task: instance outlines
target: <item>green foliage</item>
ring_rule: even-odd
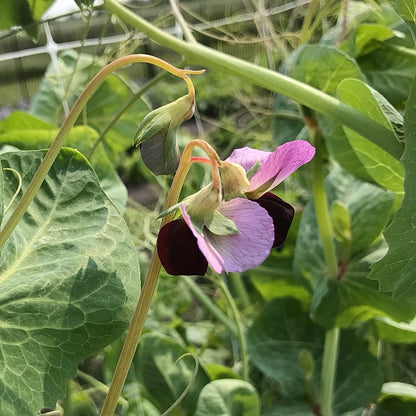
[[[392,292],[395,297],[411,297],[415,294],[414,283],[414,269],[416,261],[415,251],[416,231],[414,218],[415,214],[414,204],[415,196],[414,198],[416,174],[414,159],[416,148],[416,83],[413,83],[406,109],[404,120],[404,129],[406,145],[402,160],[405,172],[405,183],[404,181],[405,195],[402,204],[398,211],[396,212],[392,222],[385,234],[389,249],[386,255],[372,267],[370,278],[378,281],[380,285],[380,290],[384,292]]]
[[[4,0],[0,5],[0,30],[6,30],[13,26],[22,26],[26,31],[29,36],[36,40],[38,36],[38,27],[35,23],[52,4],[53,4],[54,0]]]
[[[182,345],[172,338],[155,333],[156,334],[147,334],[143,336],[140,342],[136,364],[136,368],[139,380],[145,388],[148,394],[160,411],[165,411],[174,403],[191,382],[190,390],[179,406],[185,414],[194,414],[197,399],[203,387],[208,384],[210,380],[203,368],[199,367],[197,375],[194,380],[192,376],[195,368],[195,363],[192,357],[186,357],[177,362],[181,356],[189,351]]]
[[[202,390],[198,399],[197,407],[195,412],[195,416],[210,416],[214,415],[223,416],[259,416],[260,412],[259,399],[257,393],[252,385],[241,380],[230,379],[214,380],[206,385]]]
[[[369,174],[375,182],[384,187],[393,191],[401,197],[403,193],[403,186],[404,172],[401,163],[382,149],[367,140],[354,131],[345,127],[345,131],[349,141],[358,157],[367,170]],[[369,87],[359,80],[355,79],[346,79],[341,82],[338,87],[338,96],[342,101],[367,115],[374,120],[392,130],[392,125],[376,99],[377,93],[373,93]],[[400,123],[400,115],[395,112],[394,108],[385,103],[384,108],[391,108],[390,112]],[[380,102],[384,97],[379,97]]]
[[[50,173],[27,212],[0,253],[0,284],[1,288],[0,311],[0,345],[3,374],[0,386],[0,407],[2,416],[14,415],[31,416],[42,407],[54,407],[57,399],[64,396],[66,379],[75,377],[77,363],[120,336],[127,326],[132,309],[140,290],[137,257],[124,221],[117,210],[103,192],[91,167],[80,153],[66,148],[60,153]],[[9,152],[0,155],[2,167],[15,169],[22,176],[24,190],[44,156],[44,151]],[[3,171],[4,177],[3,197],[6,202],[11,199],[18,186],[18,180],[12,171]],[[11,215],[8,211],[5,220]]]
[[[49,147],[58,132],[57,128],[26,113],[22,112],[14,112],[7,118],[0,122],[0,145],[10,145],[23,150],[44,149]],[[93,166],[103,188],[120,212],[124,211],[127,200],[127,191],[125,186],[118,175],[113,164],[104,149],[102,144],[100,142],[89,161]],[[66,141],[66,145],[78,150],[85,156],[89,154],[98,137],[98,133],[90,127],[84,126],[76,126],[69,134]]]

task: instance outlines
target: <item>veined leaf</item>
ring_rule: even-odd
[[[260,416],[260,401],[257,393],[254,387],[246,381],[233,379],[222,379],[220,380],[215,380],[205,386],[202,390],[199,396],[195,416],[210,416],[214,415],[229,416]]]
[[[404,173],[402,164],[392,156],[357,133],[348,128],[344,127],[345,132],[356,154],[363,164],[374,181],[382,186],[395,192],[401,199],[403,192],[403,185]],[[339,84],[338,91],[338,95],[340,100],[361,112],[388,128],[392,130],[392,126],[387,118],[384,114],[373,93],[369,87],[361,81],[354,79],[346,79]]]
[[[401,207],[397,210],[391,224],[385,233],[385,237],[389,247],[387,254],[373,266],[369,277],[379,282],[381,291],[390,292],[397,297],[414,297],[416,293],[415,275],[416,265],[416,212],[415,208],[416,194],[416,166],[415,162],[416,146],[416,81],[414,81],[410,93],[404,117],[405,149],[402,159],[405,172],[404,190],[405,194]]]
[[[128,326],[133,307],[140,292],[139,269],[136,252],[123,218],[102,190],[94,172],[81,154],[71,149],[63,149],[59,155],[29,208],[0,252],[0,367],[2,371],[0,382],[0,415],[5,416],[32,416],[43,407],[55,407],[56,400],[64,396],[66,380],[75,376],[77,363],[119,337]],[[45,151],[21,151],[0,154],[0,158],[3,168],[12,168],[21,174],[24,191],[44,156]],[[12,171],[4,171],[4,201],[10,201],[16,189],[18,180]],[[18,202],[15,200],[4,221],[8,218]]]
[[[58,132],[57,128],[29,114],[20,111],[12,113],[8,118],[0,121],[0,145],[12,145],[23,150],[31,150],[44,149],[49,147]],[[120,212],[124,212],[127,200],[127,190],[120,178],[113,164],[110,160],[101,143],[100,143],[95,150],[90,160],[104,190],[117,207]],[[65,144],[69,147],[75,148],[85,155],[88,155],[98,137],[98,133],[90,127],[84,126],[75,126],[71,131],[66,139]]]

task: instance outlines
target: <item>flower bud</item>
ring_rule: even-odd
[[[176,142],[176,131],[182,123],[192,117],[194,109],[194,95],[188,94],[175,101],[150,112],[143,120],[139,126],[135,134],[134,141],[134,146],[140,146],[140,150],[143,161],[148,168],[156,175],[174,173],[178,167],[180,156],[179,149]]]
[[[225,200],[230,200],[237,197],[242,198],[246,198],[245,193],[247,191],[249,184],[244,168],[240,165],[236,163],[223,161],[220,166],[221,170],[221,176],[224,192],[224,196]]]
[[[188,197],[183,201],[185,205],[187,213],[191,218],[193,224],[197,227],[201,228],[206,224],[211,222],[215,211],[221,203],[221,189],[211,183],[199,191]]]

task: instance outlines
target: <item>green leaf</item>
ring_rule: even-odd
[[[279,394],[287,398],[298,399],[304,399],[306,392],[305,382],[307,377],[311,380],[313,386],[312,390],[318,391],[319,375],[319,370],[312,376],[302,368],[301,363],[306,351],[316,364],[322,361],[323,342],[324,330],[310,321],[308,313],[301,308],[299,303],[291,299],[276,299],[265,305],[248,330],[247,337],[250,356],[254,365],[258,367],[268,379],[273,381],[278,387]],[[337,365],[334,398],[334,404],[337,414],[355,409],[372,401],[378,396],[383,382],[383,377],[378,365],[377,359],[370,354],[366,344],[354,335],[352,331],[342,331],[341,335],[339,356]],[[356,385],[360,385],[359,392]],[[321,367],[317,364],[316,369]]]
[[[386,44],[381,44],[379,48],[368,54],[357,58],[357,61],[366,78],[369,85],[381,94],[394,106],[399,107],[403,106],[408,96],[412,81],[416,71],[416,55],[403,52],[400,48],[395,48]]]
[[[338,325],[347,326],[353,324],[355,320],[366,320],[376,315],[383,315],[399,321],[412,319],[415,309],[415,302],[410,299],[405,302],[395,300],[390,293],[383,293],[379,291],[377,282],[368,279],[369,267],[383,256],[386,248],[377,241],[389,218],[393,203],[393,194],[374,185],[356,179],[341,169],[333,169],[326,181],[327,198],[330,205],[334,201],[341,201],[348,211],[351,219],[351,251],[346,254],[345,247],[334,240],[339,261],[339,280],[337,292],[333,292],[334,288],[327,289],[321,286],[326,273],[326,267],[319,236],[313,204],[307,204],[301,219],[293,262],[295,275],[299,278],[309,283],[309,287],[314,291],[314,318],[319,322],[326,322],[329,315],[328,309],[334,311],[335,308],[333,304],[338,297],[339,301],[338,314],[336,318]],[[323,303],[320,307],[320,298]],[[317,314],[320,310],[323,315]]]
[[[7,118],[0,122],[0,144],[12,145],[23,150],[39,149],[48,148],[52,142],[58,131],[58,129],[24,112],[14,112]],[[106,153],[101,143],[96,149],[90,160],[100,181],[101,185],[107,194],[121,212],[123,212],[125,208],[127,200],[127,190]],[[66,140],[66,145],[81,151],[84,155],[88,154],[98,137],[97,132],[90,128],[85,126],[76,126],[70,132]]]
[[[398,10],[400,14],[404,19],[412,22],[416,22],[416,1],[414,0],[395,0],[396,5]]]
[[[0,159],[0,229],[1,229],[4,212],[4,193],[3,174],[3,168]]]
[[[345,205],[340,201],[334,200],[331,205],[330,212],[333,233],[334,237],[340,242],[349,244],[351,239],[351,221],[349,213]]]
[[[404,117],[405,149],[402,159],[405,172],[405,179],[404,183],[405,195],[401,206],[395,214],[391,224],[385,233],[385,237],[389,247],[387,254],[378,262],[373,266],[369,278],[377,280],[380,286],[380,290],[384,292],[392,292],[395,297],[413,297],[416,293],[416,287],[414,284],[414,272],[416,265],[416,232],[415,209],[416,169],[415,161],[416,143],[416,82],[414,82],[411,89]]]
[[[374,321],[378,338],[387,341],[395,343],[416,343],[416,318],[409,323],[401,322],[397,322],[388,318],[378,317]]]
[[[306,45],[299,48],[294,52],[290,69],[290,76],[315,87],[331,95],[335,95],[339,83],[346,78],[355,78],[364,80],[364,77],[355,61],[342,52],[334,48],[318,45]]]
[[[390,38],[395,37],[395,33],[386,26],[381,24],[376,24],[360,24],[340,46],[341,50],[345,51],[355,57],[367,54],[380,47],[380,42],[383,42]]]
[[[362,341],[355,336],[352,331],[343,331],[341,334],[339,356],[337,364],[334,398],[333,401],[335,414],[341,414],[345,412],[353,410],[372,402],[378,397],[383,384],[383,374],[376,358],[369,353],[367,344]]]
[[[385,151],[352,130],[345,127],[345,131],[350,142],[356,154],[363,164],[374,181],[382,186],[395,192],[400,198],[403,193],[403,184],[404,172],[401,163]],[[339,84],[338,91],[338,95],[340,100],[366,115],[389,129],[392,129],[390,122],[384,114],[374,95],[373,91],[365,84],[359,80],[351,79],[346,79]]]
[[[253,363],[265,376],[276,384],[279,392],[282,396],[290,398],[301,397],[305,392],[305,374],[299,362],[300,353],[305,350],[309,351],[315,360],[319,360],[322,351],[323,337],[323,330],[311,322],[307,313],[296,300],[285,298],[272,300],[264,306],[248,330],[247,337],[249,355]]]
[[[63,149],[51,169],[34,200],[0,253],[0,357],[2,372],[0,384],[0,413],[5,416],[32,416],[43,407],[55,407],[56,400],[64,396],[66,380],[75,376],[78,362],[99,350],[120,336],[127,327],[140,290],[139,267],[134,246],[123,218],[101,189],[94,172],[81,154],[71,149]],[[44,151],[21,151],[0,154],[2,166],[17,170],[22,176],[24,190],[45,155]],[[18,179],[11,171],[4,171],[4,200],[9,201],[16,189]],[[15,200],[7,218],[16,205]]]
[[[240,380],[230,379],[214,380],[205,386],[202,390],[199,396],[195,416],[259,416],[260,412],[259,397],[254,387],[247,382]]]
[[[405,383],[399,382],[388,382],[383,384],[381,395],[381,400],[388,397],[397,397],[406,400],[416,402],[416,386]]]
[[[190,390],[179,406],[187,414],[194,414],[196,406],[197,399],[203,387],[210,381],[204,369],[200,366],[195,380],[192,381],[192,375],[195,367],[195,363],[192,357],[186,357],[178,362],[176,362],[178,358],[189,351],[174,339],[157,333],[150,333],[144,335],[141,339],[138,352],[138,357],[136,364],[139,380],[143,385],[147,391],[151,399],[161,412],[168,409],[182,393],[191,381],[192,385]]]

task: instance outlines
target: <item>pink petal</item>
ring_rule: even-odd
[[[249,147],[243,147],[245,148],[235,149],[231,154],[225,161],[236,163],[240,165],[244,168],[246,172],[254,165],[259,161],[262,163],[271,155],[271,152],[262,151],[262,150],[253,149]]]
[[[193,225],[190,217],[186,211],[185,204],[181,204],[180,209],[184,220],[195,237],[196,237],[198,246],[208,262],[212,266],[213,270],[220,274],[221,272],[225,270],[225,265],[223,260],[220,254],[216,250],[216,249],[209,244],[202,235],[199,234]]]
[[[220,205],[218,209],[220,213],[233,221],[241,233],[223,236],[219,236],[207,231],[205,238],[216,251],[221,254],[225,266],[224,270],[228,272],[241,272],[250,269],[259,265],[269,256],[275,237],[273,221],[265,209],[260,206],[256,202],[240,198],[236,198]]]
[[[311,160],[315,153],[315,149],[309,142],[301,140],[294,140],[277,147],[275,151],[271,153],[267,159],[263,161],[259,169],[252,178],[247,192],[250,192],[260,188],[265,192],[272,189],[276,186],[297,169],[304,164]],[[266,190],[261,187],[267,184]]]
[[[274,239],[274,230],[273,221],[265,209],[255,202],[240,198],[236,198],[220,205],[218,209],[219,212],[234,222],[240,232],[236,234],[220,236],[213,233],[205,229],[203,236],[198,233],[192,223],[188,214],[186,213],[185,206],[181,206],[182,216],[196,238],[199,248],[211,266],[218,273],[225,272],[241,272],[257,266],[263,262],[268,256],[272,247]]]

